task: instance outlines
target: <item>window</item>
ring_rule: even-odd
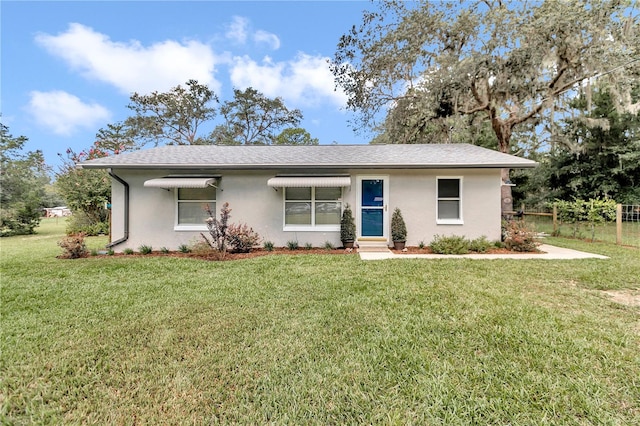
[[[437,223],[444,224],[462,224],[462,204],[461,196],[462,178],[437,178]]]
[[[206,210],[207,204],[212,212],[216,211],[216,187],[208,187],[206,188],[179,188],[176,190],[177,204],[177,224],[176,228],[187,230],[206,229],[206,220],[209,216]]]
[[[289,187],[284,189],[284,230],[311,230],[315,229],[328,230],[339,230],[340,221],[342,209],[342,188],[338,187]]]

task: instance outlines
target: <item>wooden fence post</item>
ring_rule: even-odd
[[[622,245],[622,206],[621,204],[617,204],[616,209],[616,244],[618,245]]]
[[[557,210],[557,205],[555,202],[553,205],[552,221],[553,219],[553,233],[554,235],[558,235],[558,229]]]

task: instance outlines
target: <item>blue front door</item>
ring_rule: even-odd
[[[384,220],[385,202],[384,198],[385,190],[385,183],[383,179],[362,179],[361,184],[361,198],[360,202],[361,210],[361,236],[366,237],[382,237],[385,235],[384,230]]]

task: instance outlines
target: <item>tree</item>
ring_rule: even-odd
[[[200,84],[195,80],[188,80],[185,87],[179,85],[166,92],[153,92],[148,95],[142,95],[135,93],[130,97],[131,103],[127,106],[136,114],[125,121],[125,125],[131,128],[134,135],[145,143],[151,142],[157,145],[161,143],[172,145],[189,145],[208,144],[207,140],[198,136],[198,132],[202,124],[213,119],[217,115],[216,106],[218,99],[214,92],[205,85]]]
[[[140,145],[135,140],[133,136],[133,130],[124,123],[108,124],[97,132],[95,142],[90,148],[77,153],[70,148],[66,150],[65,155],[59,154],[63,162],[56,175],[56,188],[74,214],[68,224],[67,233],[73,233],[82,232],[88,235],[95,235],[108,232],[108,210],[106,206],[111,200],[111,181],[106,170],[95,170],[79,169],[76,165],[84,161],[118,154],[127,151],[139,149]]]
[[[638,15],[630,11],[628,2],[615,1],[547,2],[503,2],[499,0],[470,1],[460,5],[449,2],[386,0],[379,4],[379,11],[365,12],[363,23],[342,36],[331,67],[337,82],[348,94],[348,108],[360,112],[361,125],[372,125],[389,108],[396,123],[402,121],[418,130],[426,123],[460,115],[480,115],[489,121],[501,152],[511,152],[511,138],[515,128],[525,123],[537,122],[551,109],[556,98],[591,77],[599,75],[615,87],[622,105],[630,108],[629,76],[638,74],[640,50],[637,27]],[[502,211],[513,210],[510,187],[503,186]],[[509,170],[503,170],[503,179],[509,179]]]
[[[131,127],[125,122],[118,122],[113,124],[108,124],[106,128],[99,129],[96,135],[96,141],[94,144],[94,150],[96,149],[102,152],[102,154],[118,154],[125,151],[140,149],[142,146],[136,139],[136,130]]]
[[[276,136],[273,142],[274,145],[318,145],[320,141],[316,138],[312,138],[309,132],[302,128],[293,127],[284,129],[278,136]]]
[[[640,113],[620,112],[615,107],[615,96],[605,87],[599,87],[594,89],[590,100],[584,94],[578,97],[570,104],[581,112],[576,116],[565,119],[558,138],[559,143],[551,152],[549,158],[549,187],[555,196],[563,200],[601,198],[611,198],[621,203],[640,204]],[[640,98],[640,84],[632,95],[636,103]],[[590,109],[591,99],[594,107]]]
[[[210,138],[214,144],[223,145],[269,145],[276,142],[277,132],[281,129],[291,127],[297,127],[302,118],[302,113],[297,109],[289,110],[281,98],[270,99],[258,91],[252,88],[248,88],[243,91],[234,88],[234,100],[226,101],[220,108],[220,113],[224,119],[224,123],[217,126],[211,134]]]
[[[24,152],[24,146],[29,139],[24,136],[13,137],[10,133],[8,127],[1,123],[0,125],[0,236],[28,234],[33,234],[41,219],[46,195],[45,187],[49,182],[48,172],[41,150]]]
[[[91,159],[101,157],[92,149],[77,153],[71,149],[67,149],[66,156],[59,154],[62,159],[63,163],[56,175],[56,188],[58,192],[65,200],[72,213],[72,218],[68,224],[67,229],[68,234],[82,232],[88,235],[95,235],[108,232],[108,211],[105,205],[110,201],[111,189],[111,183],[107,172],[103,170],[90,170],[77,168],[75,164]]]

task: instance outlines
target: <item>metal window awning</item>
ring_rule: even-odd
[[[144,187],[169,189],[176,188],[206,188],[210,186],[216,186],[217,178],[213,177],[167,177],[163,178],[150,179],[144,182]]]
[[[344,187],[351,186],[351,180],[349,176],[319,176],[317,177],[274,177],[268,180],[268,186],[272,187]]]

